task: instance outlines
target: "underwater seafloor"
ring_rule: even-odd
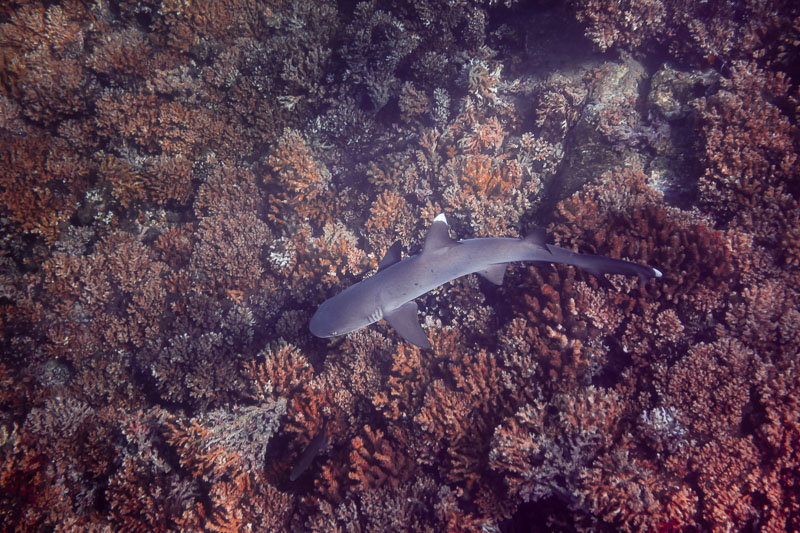
[[[794,1],[590,0],[524,2],[479,0],[372,2],[11,0],[0,6],[0,459],[1,531],[487,531],[788,531],[800,529],[800,196],[799,135],[800,10]],[[574,267],[514,264],[500,288],[472,275],[420,297],[420,315],[434,349],[420,351],[382,323],[330,340],[311,337],[306,324],[320,302],[369,274],[395,239],[413,254],[434,216],[444,211],[454,237],[519,236],[544,226],[555,245],[655,266],[665,275],[640,286],[635,279],[612,275],[613,291]],[[310,465],[296,468],[310,443]]]

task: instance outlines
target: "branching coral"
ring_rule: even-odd
[[[279,427],[280,417],[286,412],[286,400],[280,399],[277,401],[257,406],[239,406],[229,410],[221,409],[211,411],[203,416],[187,421],[168,425],[167,441],[179,450],[182,458],[182,465],[190,471],[194,477],[207,480],[230,479],[237,479],[244,476],[251,476],[257,479],[264,470],[263,460],[269,440]]]
[[[328,218],[335,192],[331,185],[331,176],[327,169],[314,159],[308,146],[297,131],[288,130],[278,139],[276,147],[268,159],[269,164],[275,174],[274,180],[278,182],[281,194],[271,197],[273,216],[276,220],[282,220],[281,211],[293,212],[302,221],[320,221]]]
[[[725,2],[708,2],[700,4],[685,0],[648,0],[644,2],[620,1],[610,6],[596,0],[574,0],[577,17],[587,23],[586,34],[602,51],[614,47],[647,51],[658,45],[669,47],[672,54],[699,64],[705,62],[720,66],[733,60],[758,58],[766,48],[777,47],[782,35],[788,32],[793,18],[797,13],[791,3],[780,0],[749,0],[733,6]]]
[[[786,261],[791,262],[796,254],[794,242],[788,237],[794,226],[800,211],[796,196],[798,173],[796,164],[798,136],[797,128],[774,101],[786,98],[789,91],[788,78],[781,73],[767,72],[754,63],[737,62],[732,65],[730,80],[723,80],[722,87],[717,93],[698,103],[704,125],[706,172],[700,184],[700,199],[719,220],[753,234],[763,241],[781,245],[781,251]]]
[[[552,496],[564,499],[570,506],[574,505],[580,491],[580,473],[602,452],[608,450],[618,435],[619,430],[616,426],[622,407],[616,393],[589,388],[584,397],[555,396],[549,407],[539,402],[523,406],[514,416],[508,419],[496,430],[490,455],[493,469],[504,473],[511,494],[525,501],[535,501]]]
[[[781,0],[615,2],[577,0],[568,4],[411,0],[392,4],[266,1],[81,3],[32,1],[0,6],[0,519],[8,530],[232,531],[497,531],[501,530],[684,531],[798,530],[800,524],[797,346],[800,342],[796,61],[798,7]],[[457,237],[525,235],[541,224],[558,246],[653,265],[665,275],[646,284],[612,275],[613,289],[574,267],[510,266],[500,288],[472,275],[417,299],[431,351],[404,343],[381,322],[337,340],[312,338],[306,325],[317,303],[373,271],[395,240],[415,254],[434,215],[445,211]],[[618,56],[589,54],[588,42],[562,43],[575,30]],[[557,48],[543,47],[542,37],[564,29]]]

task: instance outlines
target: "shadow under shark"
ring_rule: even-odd
[[[427,233],[421,252],[401,260],[401,246],[399,240],[389,249],[380,263],[376,274],[357,283],[322,303],[310,321],[309,329],[315,336],[326,338],[340,336],[373,324],[383,318],[405,340],[426,350],[432,346],[417,317],[418,307],[414,299],[447,282],[471,273],[478,273],[493,283],[501,286],[508,263],[518,261],[530,261],[540,263],[561,263],[580,267],[598,279],[603,286],[614,287],[603,274],[637,275],[642,283],[652,278],[661,277],[662,273],[654,268],[614,258],[578,253],[546,243],[544,232],[536,232],[524,238],[479,238],[456,241],[449,236],[449,226],[443,213],[435,217]]]

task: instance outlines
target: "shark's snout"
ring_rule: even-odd
[[[348,318],[347,307],[343,308],[339,304],[340,295],[324,302],[317,310],[312,317],[309,324],[309,328],[312,334],[318,337],[325,338],[333,337],[345,334],[356,328],[348,326]]]
[[[321,307],[312,317],[309,324],[309,329],[314,336],[325,338],[333,336],[329,326],[324,316],[324,311]]]

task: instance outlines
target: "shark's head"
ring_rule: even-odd
[[[312,317],[309,324],[309,329],[313,335],[324,338],[333,337],[339,334],[339,330],[341,326],[337,324],[336,317],[323,305],[315,313]]]
[[[343,335],[361,328],[370,323],[370,321],[365,319],[355,306],[346,305],[346,302],[340,302],[340,296],[345,293],[340,293],[340,295],[330,299],[323,303],[312,317],[309,324],[309,328],[312,334],[318,337],[327,338]]]

